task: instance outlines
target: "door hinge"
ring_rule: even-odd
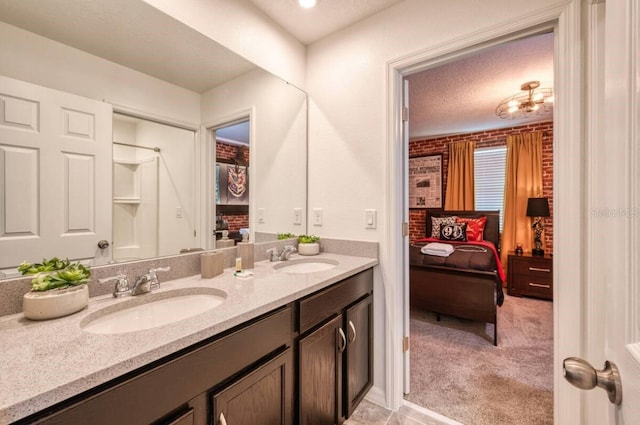
[[[405,352],[409,351],[409,342],[410,344],[409,336],[405,336],[403,339],[403,352]]]
[[[194,229],[193,233],[193,237],[196,237],[196,233],[197,233],[195,229]]]
[[[402,236],[405,237],[409,236],[409,225],[407,222],[403,222],[402,225]]]
[[[403,122],[407,122],[409,119],[409,112],[408,107],[404,106],[403,108],[402,106],[402,120]]]

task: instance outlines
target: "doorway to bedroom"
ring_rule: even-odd
[[[500,254],[495,261],[504,264],[505,273],[496,290],[496,299],[501,291],[505,300],[496,309],[497,324],[469,319],[475,315],[459,310],[454,314],[436,314],[439,293],[426,292],[431,302],[418,303],[420,278],[409,279],[411,310],[409,320],[410,337],[409,384],[405,386],[405,400],[462,423],[486,424],[553,423],[553,284],[551,280],[553,245],[553,115],[551,103],[513,119],[508,113],[508,108],[519,108],[516,103],[509,104],[510,96],[520,101],[537,96],[536,91],[520,90],[526,83],[539,82],[539,88],[553,92],[554,48],[553,31],[514,39],[472,52],[464,57],[447,58],[425,66],[419,71],[407,76],[409,105],[407,162],[409,185],[409,244],[418,248],[429,242],[442,243],[440,234],[432,229],[431,214],[442,215],[442,210],[474,210],[473,218],[484,216],[480,211],[499,211],[499,233],[504,234],[505,211],[512,216],[507,221],[509,242],[500,244],[500,235],[495,244]],[[523,164],[513,169],[513,146],[527,143],[533,133],[535,140],[539,183],[531,197],[545,200],[550,211],[541,220],[545,230],[540,240],[546,255],[531,256],[534,235],[530,226],[538,219],[527,214],[527,198],[514,202],[505,198],[505,187],[511,187],[515,174],[523,174]],[[460,161],[452,150],[465,144],[472,147],[466,158],[469,180],[458,186],[462,192],[471,191],[471,204],[447,208],[447,195],[451,198],[456,178],[450,171]],[[455,244],[458,251],[479,251],[477,245],[468,240]],[[459,309],[475,308],[464,297],[471,292],[461,287]],[[525,246],[525,255],[516,256],[514,239]],[[505,100],[507,113],[500,117],[497,106]],[[458,304],[458,298],[447,299],[445,294],[441,304]],[[513,212],[517,205],[517,216],[514,225]],[[457,282],[465,278],[456,276],[452,279]]]

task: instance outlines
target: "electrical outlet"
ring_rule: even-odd
[[[322,226],[323,222],[323,213],[321,208],[315,208],[313,218],[314,216],[313,222],[314,226]]]
[[[301,223],[301,208],[295,208],[293,209],[294,213],[294,217],[293,224],[296,225],[300,225]]]
[[[365,212],[365,229],[375,229],[377,225],[377,213],[375,209],[366,209]]]

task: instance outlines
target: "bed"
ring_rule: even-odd
[[[499,258],[499,243],[500,239],[498,211],[455,211],[427,210],[426,219],[426,238],[415,242],[410,247],[410,303],[412,308],[435,312],[438,320],[442,314],[494,324],[493,343],[497,346],[498,331],[497,320],[497,307],[502,304],[504,297],[502,289],[504,277]],[[431,238],[432,234],[432,219],[453,216],[468,219],[486,217],[482,239],[486,242],[444,241]],[[426,244],[435,241],[453,245],[456,249],[446,260],[441,257],[423,254],[420,249]],[[476,255],[471,253],[477,245],[486,247],[485,252],[491,251],[493,265],[482,264],[478,267],[479,260],[475,259]],[[462,256],[462,267],[447,263],[457,255]],[[484,251],[477,247],[477,252]],[[489,249],[492,244],[495,249]]]

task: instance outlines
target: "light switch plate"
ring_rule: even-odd
[[[323,213],[321,208],[316,208],[314,209],[313,222],[314,226],[322,226],[323,222]]]
[[[377,226],[377,211],[374,209],[366,209],[365,212],[365,229],[375,229]]]
[[[265,212],[264,208],[258,208],[257,211],[258,219],[258,223],[264,224],[264,213]]]
[[[301,208],[293,208],[294,216],[293,224],[298,225],[302,224],[301,223]]]

